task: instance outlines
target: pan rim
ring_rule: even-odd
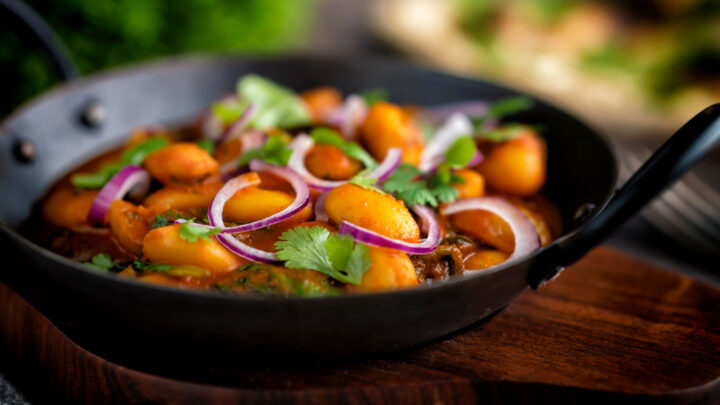
[[[603,145],[611,163],[610,172],[612,180],[596,210],[582,222],[545,246],[527,255],[491,268],[433,283],[411,288],[316,297],[312,298],[270,296],[251,294],[228,294],[207,290],[189,290],[143,282],[95,271],[80,263],[40,246],[0,220],[0,230],[35,253],[80,272],[87,276],[114,283],[119,287],[137,289],[139,293],[165,294],[198,299],[234,302],[277,303],[294,304],[300,302],[322,303],[327,301],[335,303],[339,300],[369,299],[373,297],[410,296],[443,289],[449,289],[477,278],[504,271],[519,264],[531,262],[538,256],[571,238],[605,209],[616,189],[618,178],[617,159],[610,142],[604,134],[576,116],[536,95],[491,80],[438,70],[390,58],[373,56],[363,56],[361,63],[375,66],[382,65],[445,76],[477,83],[483,83],[519,94],[529,96],[542,105],[556,111],[580,124]],[[158,58],[143,62],[116,67],[57,85],[23,103],[0,122],[0,137],[6,132],[7,125],[26,111],[48,99],[57,97],[96,82],[108,80],[114,77],[154,69],[178,68],[190,64],[204,64],[227,60],[250,62],[257,61],[320,60],[335,61],[342,60],[340,56],[321,53],[304,52],[279,55],[248,56],[229,53],[204,53]]]

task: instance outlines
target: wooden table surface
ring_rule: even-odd
[[[720,403],[720,291],[686,277],[669,273],[629,258],[607,247],[599,248],[539,291],[528,291],[493,318],[437,343],[395,354],[338,363],[266,364],[244,364],[177,367],[152,373],[133,370],[101,358],[76,345],[15,293],[0,284],[0,342],[33,377],[33,383],[55,401],[62,398],[85,403],[134,403],[147,401],[173,403],[259,403],[278,402],[312,404],[330,403],[417,404],[539,402],[605,403],[610,400],[637,403]]]

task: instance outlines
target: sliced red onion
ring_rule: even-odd
[[[483,161],[484,157],[481,151],[478,149],[473,157],[466,167],[473,167],[477,165]]]
[[[201,121],[201,131],[203,138],[217,141],[223,135],[225,126],[223,122],[216,117],[210,110],[206,110]],[[238,100],[237,96],[232,95],[226,96],[219,100],[219,103],[225,104],[236,103]]]
[[[421,223],[427,223],[428,235],[422,242],[416,243],[411,243],[396,239],[390,238],[375,232],[348,222],[343,220],[339,230],[339,235],[350,234],[355,241],[381,247],[391,248],[401,250],[407,253],[420,255],[432,253],[436,249],[439,242],[439,226],[436,218],[433,212],[430,208],[420,205],[416,205],[411,208],[420,218]]]
[[[461,102],[446,104],[440,106],[430,107],[423,110],[423,115],[432,122],[436,124],[439,124],[445,121],[452,115],[455,113],[461,113],[470,117],[482,117],[487,114],[489,107],[489,103],[484,101],[468,101],[464,102]]]
[[[441,209],[441,213],[447,216],[455,214],[460,212],[474,210],[481,210],[490,212],[498,216],[509,225],[513,233],[515,240],[515,248],[508,260],[514,259],[518,257],[526,255],[540,247],[540,238],[536,229],[530,220],[518,209],[508,202],[498,197],[478,197],[474,198],[461,199],[449,204]]]
[[[260,250],[241,242],[232,235],[227,235],[219,234],[215,236],[219,243],[234,253],[242,257],[252,261],[268,263],[275,263],[279,261],[274,253]],[[187,221],[183,219],[179,219],[174,222],[176,224],[182,224]],[[203,224],[194,224],[191,226],[198,226],[200,227],[213,228]]]
[[[300,134],[291,142],[290,146],[293,150],[288,162],[288,166],[300,175],[308,184],[312,188],[323,191],[328,191],[334,188],[347,183],[349,181],[331,181],[318,178],[309,172],[305,166],[305,158],[307,153],[315,144],[314,140],[305,134]],[[384,160],[373,170],[364,176],[370,178],[374,178],[381,182],[385,180],[396,170],[400,163],[402,158],[402,150],[399,148],[391,148],[388,151]]]
[[[238,176],[225,183],[212,200],[208,214],[210,226],[223,228],[222,233],[227,234],[254,230],[275,224],[291,217],[307,206],[310,202],[310,194],[307,184],[298,174],[287,168],[267,163],[261,160],[256,159],[251,161],[249,166],[251,170],[256,172],[265,171],[272,173],[286,180],[290,183],[296,194],[295,199],[288,207],[264,219],[232,227],[225,227],[223,219],[223,209],[228,200],[239,190],[257,183],[250,184],[246,176]]]
[[[461,113],[453,113],[447,120],[436,132],[434,136],[430,139],[422,153],[418,169],[424,172],[430,171],[444,161],[444,155],[448,148],[459,138],[473,134],[472,123],[466,115]]]
[[[241,150],[238,156],[232,160],[223,164],[218,168],[224,182],[239,175],[248,172],[247,167],[238,167],[237,160],[245,153],[250,150],[260,148],[266,142],[267,138],[266,134],[264,132],[257,130],[248,130],[239,135],[241,142]]]
[[[139,166],[135,165],[128,165],[123,168],[108,181],[102,188],[93,202],[89,212],[88,218],[91,222],[98,223],[104,222],[105,217],[111,205],[114,200],[123,198],[126,194],[132,190],[139,195],[146,194],[149,189],[151,180],[149,173],[144,170]]]
[[[254,104],[249,104],[241,114],[236,121],[231,124],[221,135],[217,140],[218,143],[233,139],[233,138],[241,135],[252,117],[252,116],[257,109]],[[243,143],[243,150],[245,145]]]
[[[350,95],[340,107],[330,110],[325,117],[325,122],[340,129],[342,136],[346,139],[353,139],[358,128],[366,119],[368,111],[368,105],[362,97],[355,95]]]
[[[322,192],[318,197],[315,202],[314,207],[315,220],[318,221],[329,222],[329,217],[325,209],[325,201],[329,193],[330,192]]]

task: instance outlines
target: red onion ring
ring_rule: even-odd
[[[320,179],[309,172],[305,166],[305,157],[307,153],[315,144],[314,140],[305,134],[300,134],[291,142],[290,146],[293,150],[288,162],[288,166],[300,175],[308,184],[312,188],[323,191],[328,191],[334,188],[347,183],[349,181],[332,181]],[[381,182],[388,178],[398,167],[402,158],[402,150],[399,148],[390,148],[387,153],[384,160],[372,171],[364,176],[374,178]]]
[[[239,136],[241,140],[241,150],[237,158],[225,163],[220,166],[219,171],[224,182],[239,175],[247,172],[247,168],[238,168],[237,163],[237,159],[249,150],[260,148],[266,142],[267,138],[264,132],[257,130],[250,130],[240,134]]]
[[[203,138],[216,141],[223,135],[224,129],[224,123],[216,117],[210,109],[208,109],[203,113],[203,117],[201,123],[201,131]],[[221,98],[218,102],[222,104],[228,104],[237,102],[238,98],[234,94]]]
[[[320,194],[317,198],[315,202],[314,207],[315,220],[318,221],[329,222],[329,217],[325,209],[325,201],[329,193],[327,191]]]
[[[151,179],[149,173],[144,170],[139,166],[135,165],[129,165],[124,167],[109,180],[102,188],[93,202],[88,215],[89,222],[100,223],[104,222],[105,217],[111,205],[114,200],[123,198],[132,189],[138,187],[137,192],[138,195],[145,194],[149,190]]]
[[[471,122],[467,116],[461,113],[453,113],[435,133],[433,137],[429,140],[425,148],[422,153],[418,169],[424,172],[430,171],[444,161],[444,155],[448,148],[450,148],[457,139],[473,133],[473,127]]]
[[[441,213],[447,216],[455,214],[460,212],[472,210],[481,210],[490,212],[498,216],[509,225],[514,235],[515,241],[515,248],[508,260],[523,256],[539,248],[540,246],[540,238],[535,227],[529,219],[518,209],[503,199],[496,197],[478,197],[458,200],[449,204],[441,209]]]
[[[433,212],[430,208],[420,205],[416,205],[411,208],[420,218],[421,223],[426,223],[429,230],[427,236],[422,242],[416,243],[411,243],[396,239],[390,238],[375,232],[348,222],[343,220],[338,233],[341,235],[348,234],[352,236],[355,241],[381,247],[391,248],[401,250],[407,253],[420,255],[432,253],[436,249],[439,242],[439,226],[436,218]]]
[[[343,137],[348,140],[353,138],[359,126],[364,122],[368,112],[368,107],[364,99],[356,95],[349,95],[342,105],[328,112],[325,119],[326,123],[339,128]]]
[[[266,218],[249,223],[231,227],[225,227],[223,219],[223,209],[228,200],[239,190],[257,183],[250,184],[245,176],[239,176],[227,181],[214,197],[209,208],[208,215],[210,226],[222,228],[221,233],[225,234],[249,231],[269,226],[289,218],[305,208],[310,202],[310,193],[307,185],[301,177],[290,169],[271,164],[255,159],[250,162],[249,166],[251,170],[256,172],[267,171],[285,179],[290,183],[296,194],[295,199],[288,207]]]
[[[249,104],[241,114],[236,121],[233,122],[219,137],[216,142],[220,143],[231,139],[242,134],[242,130],[245,129],[251,118],[257,109],[254,104]]]
[[[484,160],[484,156],[480,150],[478,149],[475,154],[474,156],[466,166],[467,167],[473,167],[477,165],[483,161]]]

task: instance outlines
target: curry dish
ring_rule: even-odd
[[[530,100],[519,97],[489,103],[474,101],[429,108],[392,104],[383,90],[376,89],[344,97],[336,88],[320,87],[299,94],[255,74],[240,78],[235,94],[217,100],[190,125],[179,128],[147,127],[133,130],[124,146],[95,158],[60,179],[40,202],[31,227],[35,239],[45,247],[94,269],[145,282],[189,289],[207,289],[230,294],[247,293],[310,297],[414,287],[486,269],[528,254],[551,241],[560,232],[558,216],[552,205],[540,193],[546,178],[546,148],[538,129],[506,118],[530,106]]]

